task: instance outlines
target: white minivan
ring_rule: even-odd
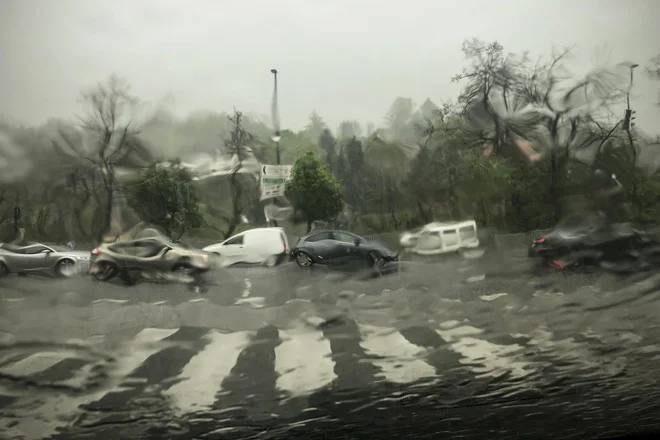
[[[237,263],[258,264],[262,264],[268,267],[273,267],[285,260],[289,249],[287,236],[283,228],[277,227],[251,229],[235,235],[221,243],[213,244],[203,248],[204,251],[218,255],[220,258],[220,263],[222,267],[227,267]]]
[[[428,224],[418,231],[414,232],[410,232],[402,234],[400,241],[401,246],[407,249],[411,252],[421,255],[434,255],[450,253],[465,249],[473,249],[478,247],[479,244],[476,221],[472,220],[447,223],[436,222]]]

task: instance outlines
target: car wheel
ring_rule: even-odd
[[[98,270],[94,274],[94,278],[99,281],[104,282],[109,281],[117,275],[118,271],[117,266],[112,263],[103,262],[98,264]]]
[[[7,276],[9,273],[9,271],[6,265],[2,262],[0,262],[0,278]]]
[[[176,280],[177,281],[185,284],[194,282],[195,280],[193,275],[194,271],[193,267],[187,264],[178,264],[171,270]]]
[[[312,258],[305,252],[301,251],[300,251],[296,253],[296,263],[301,267],[308,267],[312,266],[313,262]]]
[[[55,274],[59,277],[64,278],[68,278],[74,276],[76,271],[75,262],[70,259],[63,259],[57,263],[55,270]]]
[[[373,269],[375,274],[378,275],[382,275],[382,270],[385,264],[385,260],[379,255],[374,252],[370,252],[369,256],[373,265]]]
[[[265,260],[264,265],[269,268],[272,268],[276,266],[278,262],[278,256],[276,255],[271,255]]]
[[[128,271],[122,271],[119,275],[120,279],[128,286],[132,286],[136,284],[140,277],[140,273],[132,273]]]

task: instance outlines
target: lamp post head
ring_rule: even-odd
[[[277,73],[277,69],[273,69],[269,70],[274,74],[277,75],[278,71]]]
[[[639,67],[639,64],[634,63],[630,65],[630,69],[635,69],[633,68]]]

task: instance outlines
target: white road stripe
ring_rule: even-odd
[[[524,377],[532,373],[531,363],[511,360],[510,355],[523,349],[519,344],[505,345],[500,345],[476,338],[471,336],[482,333],[482,330],[476,328],[471,326],[463,326],[448,330],[435,330],[443,339],[451,344],[451,349],[465,358],[465,363],[474,364],[480,364],[484,367],[470,367],[474,372],[483,376],[497,376],[509,372],[515,377]]]
[[[106,303],[119,304],[123,304],[129,302],[129,300],[128,299],[124,300],[108,298],[100,298],[102,299],[95,300],[91,303],[94,304]]]
[[[495,293],[497,294],[485,295],[481,295],[479,298],[484,301],[492,301],[497,299],[508,295],[507,293]]]
[[[126,356],[118,356],[118,362],[110,373],[110,385],[99,392],[77,396],[56,393],[45,395],[38,393],[32,393],[22,397],[16,403],[12,404],[22,408],[20,412],[20,418],[15,418],[16,424],[10,429],[9,438],[23,438],[27,440],[46,438],[54,434],[58,428],[66,425],[73,421],[79,414],[79,406],[100,400],[104,395],[121,390],[120,385],[125,376],[131,373],[137,368],[150,356],[159,351],[163,347],[154,347],[153,344],[175,333],[179,328],[167,329],[147,328],[140,332],[125,348]]]
[[[331,357],[332,352],[329,340],[324,337],[323,332],[304,327],[279,332],[281,343],[275,347],[275,370],[278,375],[276,383],[277,388],[289,392],[293,397],[307,394],[325,386],[330,383],[337,377],[334,371],[334,362]]]
[[[251,336],[255,332],[245,332],[224,333],[212,331],[206,335],[210,342],[202,351],[192,358],[184,368],[179,378],[184,380],[177,383],[162,393],[170,398],[175,408],[180,415],[211,406],[215,400],[216,393],[221,390],[222,381],[229,375],[242,350],[249,345]]]
[[[247,298],[250,294],[252,285],[250,279],[246,278],[244,279],[245,287],[245,288],[242,293],[242,298]]]
[[[361,346],[369,353],[383,358],[371,361],[380,368],[386,380],[398,383],[409,383],[417,380],[436,376],[436,371],[434,367],[420,359],[426,352],[424,348],[416,345],[407,340],[401,333],[392,328],[379,327],[364,325],[359,325],[362,336]]]
[[[47,369],[68,358],[77,357],[73,352],[60,351],[58,352],[41,352],[35,353],[10,365],[7,367],[0,369],[0,372],[7,375],[24,377],[39,373]]]

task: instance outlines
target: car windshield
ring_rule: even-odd
[[[3,438],[27,440],[157,439],[430,439],[581,440],[660,428],[660,0],[495,1],[491,0],[288,1],[61,0],[0,0],[0,242],[0,288],[0,429]]]

